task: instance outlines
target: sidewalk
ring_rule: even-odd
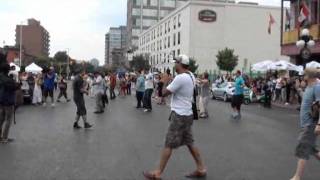
[[[282,108],[288,109],[297,110],[298,104],[290,104],[286,105],[281,103],[272,102],[272,106]]]

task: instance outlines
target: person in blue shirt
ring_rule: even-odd
[[[46,106],[46,101],[48,96],[50,96],[52,105],[53,108],[55,106],[54,101],[54,84],[56,76],[55,72],[54,71],[53,67],[51,67],[49,71],[49,72],[44,75],[44,104],[42,105]]]
[[[312,116],[312,108],[315,103],[318,104],[316,108],[320,109],[319,108],[320,96],[320,80],[318,79],[320,72],[318,69],[308,69],[308,67],[305,71],[305,79],[308,85],[304,92],[301,104],[300,115],[300,128],[301,128],[298,140],[298,144],[295,150],[295,155],[298,159],[297,168],[295,174],[291,180],[300,180],[303,176],[306,164],[312,155],[320,161],[320,155],[319,151],[316,146],[317,136],[320,135],[320,122],[319,117]]]
[[[137,77],[138,77],[136,83],[136,92],[137,104],[136,108],[142,108],[142,100],[144,95],[145,89],[145,81],[144,74],[143,76],[141,69],[139,72],[138,70]]]
[[[241,117],[241,107],[243,100],[244,96],[244,92],[245,82],[242,76],[241,71],[238,70],[236,74],[235,85],[235,91],[233,96],[232,99],[231,105],[233,109],[234,113],[232,114],[232,118],[236,119],[240,119]]]

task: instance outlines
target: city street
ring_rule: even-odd
[[[158,163],[160,151],[163,146],[168,120],[169,110],[168,106],[159,106],[154,103],[154,110],[149,115],[135,108],[135,100],[133,96],[123,98],[119,97],[110,103],[106,110],[105,114],[99,115],[93,114],[95,100],[87,97],[88,120],[95,125],[92,130],[73,130],[72,126],[75,112],[74,102],[56,104],[56,108],[37,106],[25,106],[18,110],[16,115],[17,125],[12,125],[11,137],[16,138],[13,143],[6,145],[0,145],[0,180],[30,180],[34,179],[49,180],[143,180],[142,171],[153,169]],[[296,160],[294,156],[294,150],[298,133],[298,111],[275,108],[269,110],[255,104],[244,107],[242,120],[237,122],[230,120],[230,109],[229,104],[219,101],[211,100],[209,104],[210,119],[197,121],[193,124],[196,143],[200,148],[208,170],[207,180],[288,180],[292,175],[296,166]],[[195,166],[186,148],[182,148],[174,152],[164,175],[164,180],[185,180],[184,175],[194,170]],[[305,180],[319,180],[320,174],[317,161],[313,158],[308,165],[306,173]]]

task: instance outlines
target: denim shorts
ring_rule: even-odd
[[[188,145],[193,145],[194,140],[193,138],[192,127],[194,119],[193,115],[189,116],[183,116],[179,115],[173,111],[171,114],[169,119],[170,123],[166,137],[165,143],[165,147],[173,149],[177,149],[181,146]]]
[[[312,124],[312,125],[302,128],[298,139],[298,144],[296,148],[295,153],[296,157],[301,158],[299,159],[309,160],[310,158],[310,156],[314,156],[315,155],[319,152],[317,149],[316,144],[317,136],[314,131],[315,131],[316,124]]]

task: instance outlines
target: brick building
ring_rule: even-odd
[[[50,39],[49,33],[42,25],[41,27],[40,21],[38,21],[34,19],[28,19],[28,24],[26,25],[17,25],[16,28],[16,47],[20,47],[20,34],[22,34],[22,46],[24,50],[25,53],[36,57],[48,57],[49,55],[49,44],[50,42],[49,37]]]

